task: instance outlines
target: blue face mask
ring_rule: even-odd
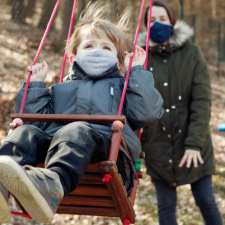
[[[75,60],[80,67],[89,75],[93,77],[98,77],[102,75],[105,72],[117,64],[118,62],[117,56],[112,53],[112,52],[102,49],[101,49],[95,48],[97,49],[85,50],[75,56]]]
[[[170,36],[171,37],[173,33],[173,27],[172,25],[164,24],[159,22],[155,22],[151,28],[150,35],[151,40],[156,43],[161,44],[169,40]]]

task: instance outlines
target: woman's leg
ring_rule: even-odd
[[[167,183],[160,181],[154,181],[154,185],[155,185],[158,203],[158,207],[159,221],[160,225],[177,225],[176,216],[176,205],[177,199],[176,188],[168,185]]]
[[[223,223],[221,215],[218,208],[213,194],[212,177],[213,176],[206,176],[195,182],[191,184],[192,192],[196,202],[197,206],[199,207],[203,217],[206,225],[222,225]]]

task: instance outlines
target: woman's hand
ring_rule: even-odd
[[[143,66],[145,62],[146,54],[145,50],[143,48],[137,47],[136,50],[133,61],[132,67],[140,65]],[[127,53],[126,57],[125,58],[125,66],[127,72],[129,64],[130,58],[132,53]]]
[[[28,70],[32,72],[31,81],[42,81],[42,82],[46,79],[48,70],[48,66],[46,62],[45,61],[42,63],[38,63],[29,67],[28,66]]]
[[[185,152],[185,153],[180,162],[179,167],[183,167],[186,163],[186,167],[189,168],[190,168],[192,163],[193,163],[194,167],[197,168],[199,164],[203,164],[204,162],[201,155],[199,151],[190,149],[187,149]]]

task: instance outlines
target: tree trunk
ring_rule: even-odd
[[[13,21],[20,24],[23,23],[25,23],[25,19],[26,15],[25,10],[26,12],[25,8],[25,4],[24,0],[13,0],[12,3],[11,16]]]
[[[27,17],[32,18],[35,12],[35,8],[36,6],[37,0],[28,0],[27,6],[26,7],[26,11],[25,9],[26,13],[26,19]]]
[[[59,36],[56,42],[56,49],[57,51],[60,50],[65,47],[67,35],[68,33],[70,21],[71,13],[73,5],[73,1],[69,1],[69,2],[66,0],[64,0],[62,1],[63,5],[62,10],[60,15],[61,17],[62,24],[62,28],[61,28]]]
[[[217,39],[217,44],[218,48],[217,53],[217,75],[220,76],[221,66],[221,62],[222,60],[221,61],[222,56],[221,58],[222,54],[221,49],[222,46],[221,41],[222,25],[220,21],[218,23]]]
[[[184,12],[185,14],[184,5],[184,0],[179,0],[180,6],[180,18],[183,19],[184,19]]]
[[[55,4],[55,1],[53,0],[45,0],[43,4],[41,16],[38,26],[40,29],[44,29],[46,26],[48,22],[52,11]]]

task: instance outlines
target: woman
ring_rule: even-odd
[[[146,154],[146,163],[148,172],[152,179],[155,186],[157,195],[160,225],[177,225],[176,216],[176,187],[185,184],[191,184],[191,189],[197,205],[199,207],[206,225],[219,225],[223,224],[222,219],[217,206],[213,195],[212,180],[212,175],[214,171],[214,158],[209,126],[211,98],[210,95],[210,82],[206,63],[200,51],[191,41],[193,34],[193,30],[184,22],[177,22],[173,11],[165,1],[155,0],[153,3],[151,27],[149,57],[149,70],[153,72],[157,87],[164,99],[165,114],[157,124],[149,124],[144,130],[142,144],[143,142],[143,149]],[[146,33],[142,33],[139,45],[144,46],[145,44]],[[147,25],[148,9],[146,9],[145,26]]]

